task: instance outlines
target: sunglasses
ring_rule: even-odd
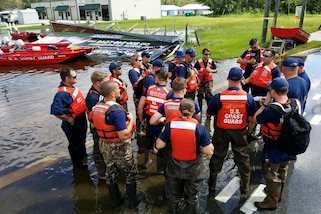
[[[267,55],[263,55],[263,57],[266,57],[267,58],[271,56]]]
[[[77,77],[77,75],[73,76],[72,76],[69,78],[76,79]]]
[[[206,55],[212,55],[209,53],[207,54],[203,54]]]

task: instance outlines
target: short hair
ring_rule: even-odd
[[[177,92],[178,91],[185,89],[187,85],[187,82],[185,78],[180,77],[176,77],[172,82],[172,87],[173,91]]]
[[[130,60],[130,64],[133,66],[135,64],[139,57],[142,57],[140,55],[136,54],[135,54],[131,56]]]
[[[250,47],[251,46],[257,44],[258,44],[258,42],[256,38],[252,38],[249,42]]]
[[[289,90],[288,91],[288,87],[283,87],[277,90],[275,88],[274,91],[275,91],[277,95],[282,96],[287,95]]]
[[[67,67],[63,68],[62,68],[60,72],[60,76],[62,81],[63,81],[67,78],[65,77],[70,77],[70,75],[71,69]]]
[[[271,52],[271,56],[274,60],[275,57],[275,53],[276,54],[275,50],[271,49],[265,49],[265,51],[263,52],[270,51]]]
[[[208,48],[204,48],[202,51],[202,55],[203,54],[207,51],[207,52],[211,52],[210,51]]]
[[[168,74],[167,70],[166,70],[163,68],[158,68],[155,72],[155,76],[157,77],[161,80],[166,81],[168,76]]]
[[[188,117],[192,115],[193,115],[194,111],[195,111],[195,107],[193,106],[195,106],[193,100],[189,99],[185,99],[180,102],[180,104],[179,109],[183,117]]]
[[[101,82],[103,79],[107,78],[107,73],[100,71],[94,71],[91,76],[91,81],[93,84],[97,82]]]
[[[112,91],[114,91],[118,86],[118,85],[115,81],[111,80],[109,80],[105,82],[101,85],[101,94],[105,97],[109,97]]]

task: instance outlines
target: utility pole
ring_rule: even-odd
[[[304,27],[303,26],[304,19],[306,8],[307,0],[303,0],[303,3],[301,13],[299,27],[300,28]]]
[[[265,10],[263,24],[262,34],[261,38],[261,42],[262,44],[266,42],[266,37],[268,25],[269,15],[270,10],[271,0],[266,0]]]
[[[278,13],[280,5],[280,0],[276,0],[275,3],[274,13],[274,17],[272,26],[275,27],[276,27],[278,15]],[[274,37],[272,34],[271,37],[272,41],[274,38]]]

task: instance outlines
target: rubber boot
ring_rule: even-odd
[[[168,213],[171,214],[177,214],[178,212],[178,203],[173,202],[169,200],[168,201]]]
[[[99,179],[106,180],[106,173],[105,175],[106,171],[106,165],[103,161],[102,163],[96,164],[95,164],[99,178]]]
[[[187,205],[188,211],[187,213],[190,214],[196,214],[200,212],[198,212],[199,208],[199,205],[198,201],[194,202],[193,204],[189,204]]]
[[[122,197],[119,190],[118,184],[117,182],[115,183],[109,184],[108,186],[109,194],[113,202],[113,207],[117,207],[121,205],[124,201],[124,197],[123,199]]]
[[[269,167],[267,172],[266,175],[267,195],[263,202],[254,202],[255,206],[261,209],[270,209],[275,210],[278,206],[278,202],[280,197],[281,191],[281,180],[278,176],[278,174],[279,164],[275,164],[269,163]]]
[[[281,201],[282,194],[285,182],[287,181],[288,173],[288,162],[282,161],[280,163],[279,171],[278,169],[279,175],[280,180],[281,178],[281,192],[279,202]]]
[[[136,208],[139,203],[143,200],[145,196],[144,193],[140,192],[137,196],[136,193],[136,182],[131,184],[126,184],[126,191],[128,198],[128,205],[130,209],[132,209]]]
[[[160,151],[159,153],[158,151],[157,156],[156,170],[156,174],[159,175],[163,175],[165,171],[165,161],[163,156]]]
[[[146,169],[148,169],[152,162],[153,162],[151,158],[150,160],[150,150],[145,149],[144,156],[144,164],[143,168]]]
[[[240,188],[241,194],[245,194],[249,191],[250,187],[249,189],[250,183],[250,176],[241,176],[240,183]]]
[[[264,162],[263,164],[262,162],[262,174],[264,179],[266,179],[266,173],[268,172],[269,164],[268,162]]]
[[[216,183],[217,175],[215,174],[210,173],[209,186],[209,191],[215,193]]]

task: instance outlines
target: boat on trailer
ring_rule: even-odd
[[[183,42],[179,36],[169,36],[157,35],[141,34],[129,32],[106,29],[90,26],[58,22],[51,22],[52,32],[67,32],[88,33],[93,34],[85,41],[74,45],[97,47],[90,55],[98,55],[103,56],[108,59],[114,59],[127,60],[134,54],[140,53],[143,51],[147,51],[151,56],[151,60],[155,60],[157,58],[165,58],[171,55],[178,49],[183,46]]]

